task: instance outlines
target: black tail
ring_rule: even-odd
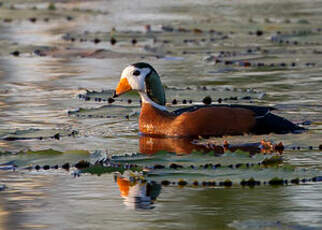
[[[262,134],[275,133],[279,134],[292,133],[300,133],[306,130],[305,128],[301,127],[300,127],[284,118],[278,116],[271,113],[267,113],[267,114],[261,117],[256,118],[256,123],[254,127],[252,128],[251,133],[258,134],[258,135]]]

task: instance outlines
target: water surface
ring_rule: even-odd
[[[47,11],[47,3],[32,0],[27,2],[15,0],[15,9],[9,8],[13,1],[3,1],[0,12],[0,164],[14,160],[19,167],[15,172],[0,170],[0,190],[3,183],[6,187],[0,194],[0,229],[105,229],[110,226],[117,229],[318,229],[322,227],[321,183],[309,183],[305,185],[273,187],[267,185],[254,188],[244,188],[240,186],[207,188],[203,187],[153,186],[153,198],[146,196],[146,184],[131,185],[127,196],[114,179],[113,174],[99,176],[85,175],[75,178],[66,170],[32,171],[21,169],[29,165],[61,165],[66,162],[75,163],[82,159],[88,159],[95,151],[116,155],[143,152],[138,130],[139,97],[134,94],[125,95],[111,105],[104,101],[96,102],[94,98],[109,99],[124,67],[138,61],[148,62],[157,69],[166,88],[167,100],[171,110],[188,105],[181,102],[192,100],[192,104],[201,104],[204,96],[211,96],[215,104],[219,98],[226,99],[224,103],[236,103],[274,106],[280,110],[274,112],[301,125],[304,121],[308,130],[305,134],[271,135],[213,138],[209,141],[222,145],[224,140],[235,144],[257,142],[264,139],[277,143],[281,141],[285,146],[284,157],[287,164],[294,166],[300,175],[321,175],[321,151],[317,148],[321,143],[321,103],[322,97],[321,58],[322,46],[321,1],[205,1],[201,2],[189,1],[181,2],[175,1],[149,2],[144,0],[128,1],[62,1],[56,4],[56,11]],[[263,180],[268,180],[262,171],[219,171],[218,175],[212,171],[212,178],[229,178],[236,181],[256,175]],[[218,158],[210,157],[208,161],[233,162],[259,160],[245,155],[226,155]],[[22,151],[35,151],[50,149],[65,153],[45,154],[13,154]],[[104,48],[110,52],[80,58],[84,53]],[[268,175],[289,176],[288,172],[281,172],[270,168]],[[168,145],[173,149],[182,149],[182,143],[173,141]],[[176,181],[185,176],[168,174],[162,176]],[[39,56],[35,50],[51,50],[47,56]],[[198,162],[198,155],[187,160],[187,164]],[[81,100],[78,94],[90,96],[90,101]],[[114,46],[110,44],[111,36],[118,40]],[[9,54],[17,50],[21,51],[19,57]],[[144,27],[151,24],[152,32],[146,32]],[[171,160],[181,161],[180,157],[170,156]],[[37,22],[29,21],[31,17],[37,17]],[[101,40],[97,45],[93,42],[95,38]],[[166,157],[160,157],[160,162],[167,161]],[[175,105],[171,104],[174,98],[179,102]],[[134,38],[138,43],[131,45]],[[53,138],[58,132],[60,138]]]

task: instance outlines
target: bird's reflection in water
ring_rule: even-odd
[[[172,138],[145,136],[141,136],[139,140],[139,143],[140,153],[148,154],[152,154],[156,153],[160,151],[166,151],[171,153],[184,154],[188,154],[192,152],[193,151],[198,150],[198,145],[193,144],[193,139],[189,138]]]
[[[192,138],[167,138],[148,136],[141,136],[139,141],[139,145],[140,153],[147,154],[153,154],[162,151],[166,151],[171,153],[182,154],[189,154],[195,151],[205,153],[214,152],[215,155],[221,155],[227,151],[234,152],[239,150],[253,154],[262,152],[263,153],[269,153],[273,152],[278,151],[278,147],[277,149],[274,148],[278,145],[273,145],[269,142],[264,141],[253,143],[235,144],[233,145],[226,142],[222,145],[216,145],[212,143],[201,143],[197,141]]]
[[[255,143],[231,144],[225,141],[223,145],[216,145],[212,143],[203,143],[191,138],[164,138],[149,136],[141,136],[139,142],[140,153],[147,154],[153,154],[161,151],[165,151],[171,153],[175,153],[179,155],[185,154],[189,154],[195,151],[205,153],[213,152],[216,155],[221,155],[227,151],[232,152],[239,150],[250,153],[250,154],[280,152],[283,146],[276,145],[263,141]],[[127,177],[117,174],[116,174],[115,178],[119,188],[121,196],[124,198],[124,203],[125,205],[134,209],[150,209],[154,208],[153,204],[161,191],[161,185],[154,182],[148,182],[143,178],[138,178],[134,175]]]
[[[154,182],[148,182],[144,180],[137,180],[135,179],[131,180],[118,174],[116,177],[116,181],[118,185],[120,192],[121,197],[124,199],[124,204],[128,207],[135,209],[150,209],[154,208],[154,203],[156,199],[159,195],[161,190],[161,185]]]

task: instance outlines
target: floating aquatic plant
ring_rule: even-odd
[[[122,174],[127,170],[128,170],[127,168],[120,165],[120,166],[113,167],[111,166],[103,166],[99,164],[95,164],[95,165],[87,167],[87,168],[81,170],[81,173],[88,173],[100,176],[101,174],[118,172]],[[142,171],[142,168],[137,166],[138,167],[133,167],[129,170],[136,172],[134,171]]]

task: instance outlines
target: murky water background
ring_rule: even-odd
[[[12,1],[3,1],[0,13],[0,164],[13,160],[19,167],[16,172],[0,170],[0,229],[249,229],[320,229],[322,225],[322,183],[310,183],[306,185],[276,187],[262,186],[253,189],[236,186],[231,188],[179,188],[175,186],[156,188],[155,202],[144,205],[140,202],[133,202],[134,197],[124,195],[111,174],[97,176],[83,175],[77,179],[64,170],[32,171],[18,169],[30,165],[74,163],[82,159],[90,159],[90,153],[98,151],[121,155],[140,151],[137,120],[139,109],[139,97],[134,94],[125,95],[111,105],[94,98],[109,99],[119,79],[122,69],[129,64],[140,61],[148,62],[156,68],[166,86],[167,99],[171,109],[183,107],[182,100],[192,100],[194,104],[200,104],[204,96],[211,96],[214,102],[219,98],[226,99],[226,103],[248,103],[273,106],[279,109],[275,112],[295,122],[307,124],[308,132],[299,134],[213,138],[214,143],[222,144],[224,139],[232,143],[258,142],[263,138],[277,143],[282,141],[286,148],[284,155],[287,163],[300,169],[315,170],[315,175],[321,175],[321,151],[317,148],[321,143],[322,112],[321,108],[322,80],[321,74],[322,30],[322,1],[186,1],[182,2],[174,1],[151,2],[142,0],[130,1],[59,1],[54,11],[47,10],[48,3],[16,0],[11,8]],[[13,154],[20,151],[35,150],[53,149],[60,152],[44,154]],[[221,173],[219,177],[238,177],[239,171]],[[50,51],[44,56],[39,56],[35,50]],[[92,97],[89,101],[79,98],[79,94]],[[111,46],[110,37],[117,38],[117,43]],[[145,31],[146,24],[151,24],[152,32]],[[21,53],[18,57],[9,54],[17,50]],[[171,142],[171,147],[181,147],[180,143]],[[172,105],[173,98],[178,101],[178,105]],[[235,155],[236,159],[236,163],[243,158]],[[92,55],[97,49],[106,49]],[[138,43],[131,45],[134,38]],[[1,192],[3,184],[7,187]]]

